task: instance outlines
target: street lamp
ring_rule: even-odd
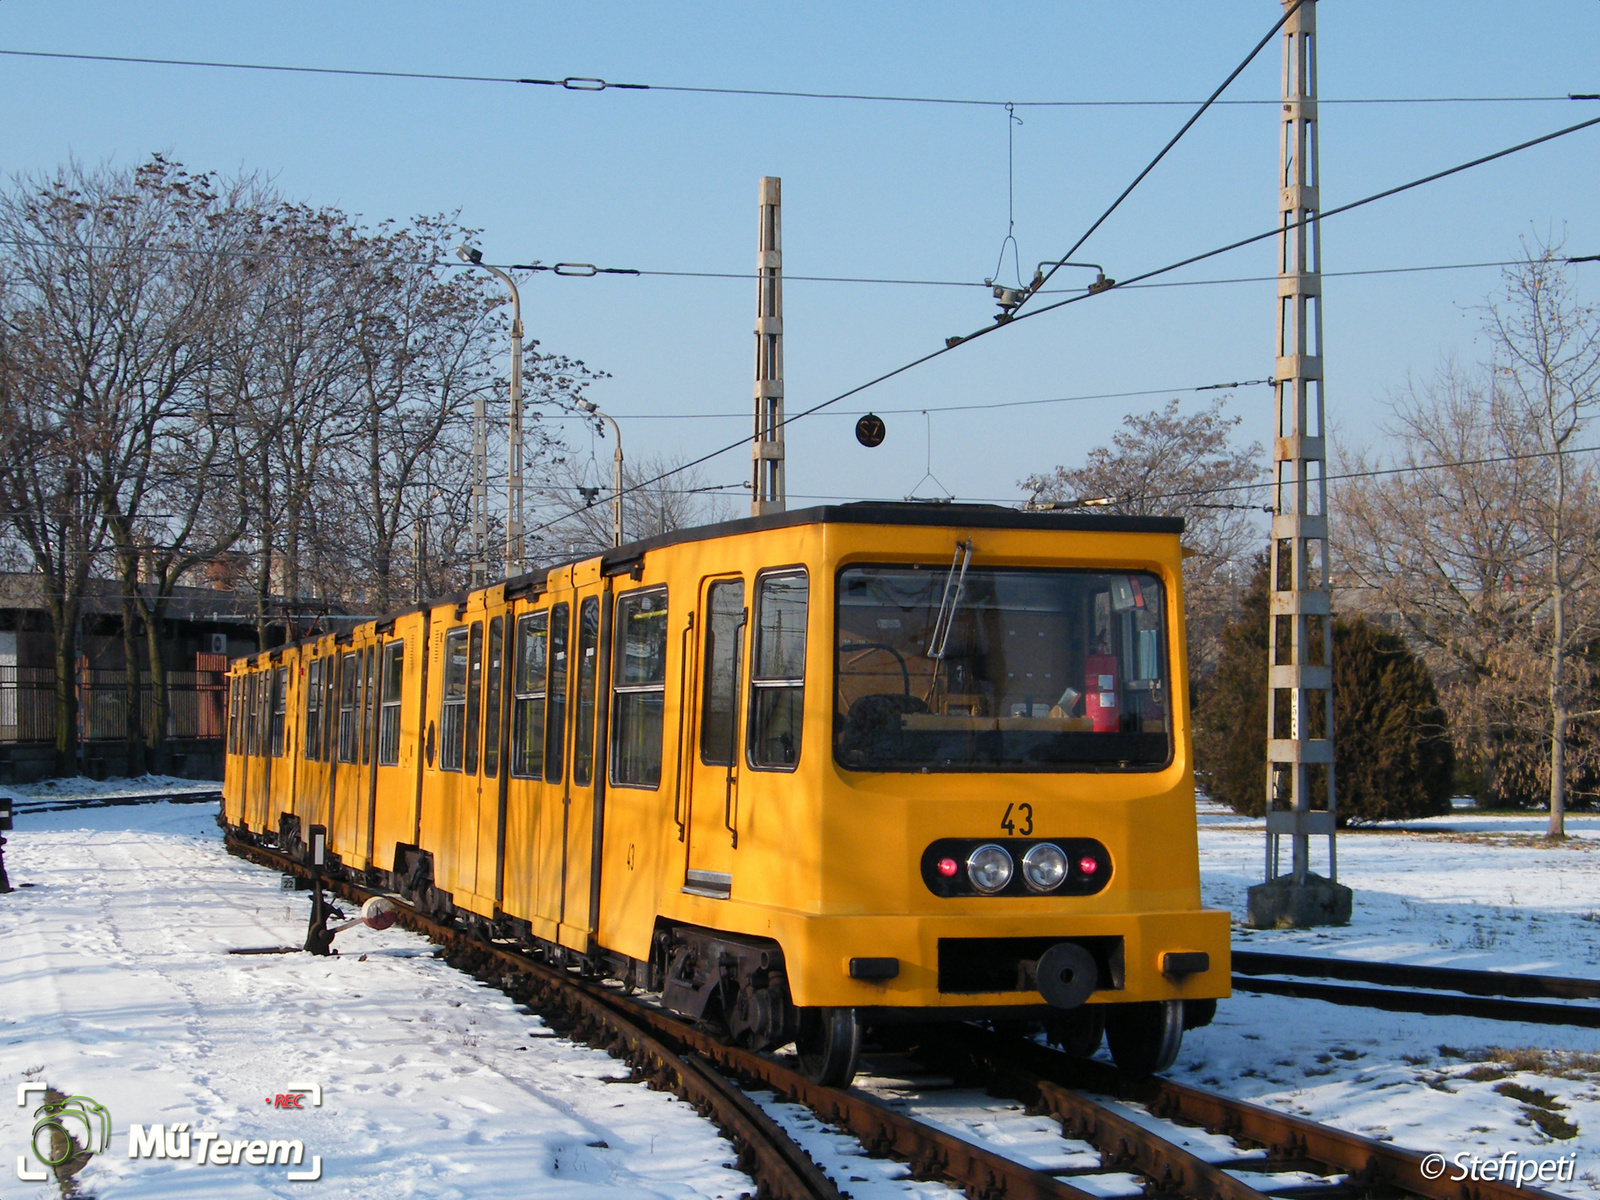
[[[613,468],[613,546],[623,545],[623,452],[619,427],[613,418],[599,411],[595,403],[579,396],[573,403],[576,408],[601,420],[610,421],[616,440]]]
[[[507,578],[523,574],[523,453],[522,386],[523,332],[520,314],[520,297],[514,281],[509,274],[483,262],[481,250],[463,245],[456,248],[457,255],[469,265],[482,267],[503,281],[509,289],[513,306],[511,342],[510,397],[508,432],[508,467],[505,571]],[[475,507],[474,520],[475,553],[479,561],[473,564],[474,586],[481,586],[480,571],[486,574],[487,453],[482,394],[474,400],[474,449],[477,475],[474,494],[483,498]]]

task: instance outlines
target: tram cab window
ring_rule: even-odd
[[[465,627],[447,632],[444,643],[444,665],[439,725],[440,731],[439,764],[443,771],[460,771],[462,767],[465,735],[468,665],[468,632]]]
[[[1165,592],[1152,573],[986,568],[952,578],[950,566],[856,566],[841,571],[838,586],[835,757],[847,769],[881,771],[1153,770],[1171,761],[1172,739]]]
[[[371,760],[373,736],[373,723],[375,699],[375,647],[368,647],[365,653],[362,680],[361,727],[361,763],[366,766]]]
[[[599,616],[599,597],[587,597],[580,605],[577,657],[578,672],[574,726],[572,782],[580,787],[590,784],[594,750],[595,716],[598,658]]]
[[[272,700],[269,738],[270,752],[273,757],[282,757],[284,750],[288,678],[288,668],[280,667],[272,672]]]
[[[521,617],[517,622],[514,652],[512,725],[511,736],[511,774],[516,777],[537,779],[543,772],[546,711],[546,691],[548,612],[538,612]]]
[[[751,696],[748,729],[748,754],[751,767],[793,771],[798,763],[802,736],[808,593],[808,578],[804,570],[761,575],[756,584],[755,628],[751,670]]]
[[[661,776],[667,646],[667,594],[665,588],[626,594],[617,600],[615,615],[613,705],[610,739],[611,750],[610,781],[617,785],[656,788]]]
[[[384,646],[382,657],[378,749],[378,765],[391,766],[398,764],[401,733],[401,708],[404,667],[404,641],[393,641]]]
[[[746,615],[744,604],[745,586],[743,578],[713,582],[708,589],[703,676],[703,693],[700,723],[700,753],[703,764],[729,766],[734,763],[734,750],[737,740],[737,711],[740,664]]]

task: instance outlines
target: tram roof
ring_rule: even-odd
[[[1080,510],[1028,511],[1001,505],[921,502],[863,501],[811,507],[685,528],[607,549],[599,553],[604,574],[621,574],[650,551],[681,544],[811,524],[855,524],[1031,530],[1059,532],[1096,532],[1179,535],[1184,531],[1183,517],[1122,515]],[[551,571],[597,557],[592,553],[560,561],[501,581],[511,593],[524,591],[543,582]],[[433,597],[372,619],[383,625],[401,616],[453,602],[464,603],[469,590]],[[319,640],[322,634],[289,642],[278,650]],[[348,630],[337,639],[348,641]]]

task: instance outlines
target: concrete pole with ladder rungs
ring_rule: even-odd
[[[1283,26],[1283,94],[1280,130],[1280,204],[1273,515],[1271,535],[1266,788],[1266,882],[1249,889],[1248,922],[1257,927],[1321,925],[1349,921],[1351,890],[1336,883],[1334,740],[1331,609],[1328,575],[1328,522],[1326,502],[1326,432],[1322,337],[1316,45],[1316,0],[1301,0]],[[1327,878],[1310,870],[1311,838],[1327,837]],[[1282,873],[1278,847],[1285,836],[1292,842],[1291,870]]]
[[[758,302],[755,329],[754,429],[752,447],[752,515],[783,512],[786,507],[784,447],[783,316],[781,229],[781,180],[776,177],[762,177],[759,188]]]

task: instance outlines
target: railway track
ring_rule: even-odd
[[[24,799],[18,798],[13,801],[14,812],[18,817],[30,814],[81,810],[98,808],[131,806],[164,802],[182,804],[220,803],[223,797],[220,788],[206,790],[159,792],[146,792],[69,798],[39,797]]]
[[[1600,981],[1554,976],[1447,968],[1242,951],[1232,953],[1234,989],[1392,1011],[1600,1028],[1600,1007],[1581,1002],[1600,999]],[[1337,983],[1318,982],[1327,979],[1342,981]]]
[[[1457,1183],[1425,1176],[1420,1155],[1256,1105],[1157,1078],[1132,1078],[1106,1063],[1077,1059],[1020,1038],[1004,1037],[973,1026],[926,1026],[897,1051],[917,1068],[946,1074],[936,1087],[970,1090],[984,1104],[1002,1096],[1059,1122],[1065,1151],[1082,1150],[1094,1164],[1042,1169],[919,1118],[874,1095],[871,1076],[847,1091],[813,1084],[775,1059],[727,1045],[667,1012],[627,998],[616,989],[543,964],[508,943],[489,943],[402,906],[399,922],[447,948],[447,960],[537,1010],[555,1030],[626,1059],[637,1078],[680,1095],[715,1123],[739,1150],[739,1165],[756,1179],[760,1195],[792,1200],[832,1200],[848,1196],[751,1096],[752,1091],[802,1105],[824,1123],[855,1136],[868,1154],[906,1162],[917,1178],[941,1179],[977,1200],[1100,1200],[1108,1189],[1077,1186],[1092,1176],[1133,1175],[1144,1195],[1212,1200],[1402,1200],[1557,1200],[1547,1192],[1495,1182]],[[230,853],[300,877],[309,873],[286,855],[228,838]],[[328,888],[358,903],[377,893],[341,883],[327,883]]]

